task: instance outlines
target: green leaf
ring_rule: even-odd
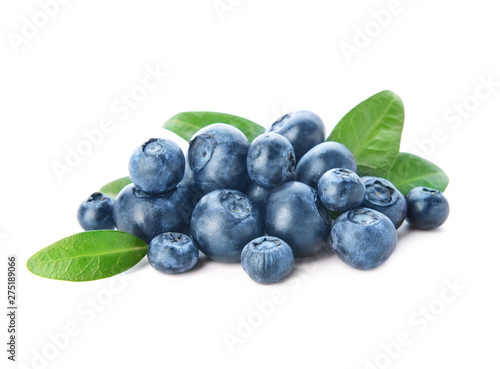
[[[175,115],[168,120],[162,127],[175,133],[187,141],[200,129],[208,125],[215,123],[225,123],[234,126],[243,132],[250,142],[259,135],[265,132],[265,128],[256,123],[244,118],[228,114],[215,112],[206,112],[200,111],[196,112],[183,112]]]
[[[335,127],[327,140],[342,143],[352,152],[357,162],[359,176],[373,175],[382,177],[392,166],[399,152],[400,142],[404,121],[404,107],[401,98],[392,91],[383,91],[363,101],[346,114]]]
[[[392,167],[386,175],[387,180],[391,182],[405,195],[407,192],[416,187],[423,186],[439,190],[443,192],[446,188],[449,182],[449,178],[444,172],[444,171],[434,164],[416,155],[405,153],[400,153],[397,158]]]
[[[78,233],[63,239],[39,251],[28,260],[27,267],[32,273],[47,278],[70,281],[90,281],[110,277],[125,271],[137,264],[146,254],[148,245],[140,239],[128,233],[111,230],[101,230]]]
[[[130,177],[122,177],[107,184],[101,187],[100,191],[99,192],[113,199],[115,199],[118,194],[121,190],[122,189],[129,184],[132,183]]]

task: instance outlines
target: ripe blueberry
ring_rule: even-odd
[[[183,178],[185,165],[185,160],[183,152],[177,144],[170,140],[156,138],[152,138],[135,149],[129,161],[129,171],[131,180],[139,190],[151,194],[161,194],[169,191],[175,188]]]
[[[440,227],[447,219],[449,214],[449,203],[442,193],[438,190],[425,187],[415,187],[406,194],[406,200],[408,205],[407,220],[410,225],[416,229],[427,230]]]
[[[241,252],[245,245],[253,239],[262,235],[264,231],[262,216],[257,206],[245,195],[239,191],[222,189],[213,191],[203,196],[194,209],[191,220],[191,235],[201,251],[211,259],[221,262],[238,262],[241,258]]]
[[[189,237],[181,233],[167,232],[159,235],[154,238],[149,245],[147,254],[149,262],[155,269],[168,274],[175,274],[185,272],[193,268],[197,262],[199,257],[199,250]]]
[[[302,110],[285,115],[272,124],[268,131],[277,133],[287,138],[294,148],[295,156],[297,161],[309,150],[316,145],[324,141],[325,137],[325,125],[319,116],[312,112],[304,110]]]
[[[277,237],[285,241],[291,247],[295,257],[306,257],[311,256],[323,246],[326,245],[330,229],[330,219],[329,212],[319,198],[316,191],[312,188],[301,182],[292,181],[284,184],[272,191],[269,195],[267,200],[266,215],[266,231],[268,235]]]
[[[265,133],[257,137],[250,145],[247,157],[247,166],[250,179],[260,186],[269,189],[273,188],[283,183],[294,179],[295,163],[295,155],[293,147],[287,139],[279,134],[270,132],[271,133]]]
[[[381,213],[375,210],[366,208],[358,208],[342,214],[337,219],[334,224],[331,231],[331,247],[345,263],[357,269],[366,270],[372,269],[380,265],[389,258],[395,248],[397,240],[397,234],[396,229],[390,219]]]
[[[358,207],[363,200],[365,193],[365,187],[358,175],[352,171],[345,169],[338,168],[327,171],[320,179],[318,185],[318,193],[321,200],[329,210],[339,213],[342,213],[352,209]]]
[[[193,172],[194,183],[197,188],[204,194],[217,189],[230,189],[243,190],[249,181],[246,165],[246,159],[249,146],[248,140],[242,132],[233,126],[221,123],[215,123],[207,126],[197,132],[191,139],[189,145],[188,158],[190,167]]]
[[[79,206],[77,214],[77,219],[82,228],[87,231],[92,230],[115,229],[115,222],[113,218],[113,200],[98,192],[95,192]]]
[[[404,197],[398,189],[390,182],[382,178],[367,176],[369,177],[361,177],[366,188],[364,199],[360,206],[370,208],[378,211],[387,216],[393,223],[396,228],[399,228],[405,219],[407,211],[407,203]]]
[[[154,195],[148,194],[138,189],[134,184],[130,184],[121,190],[115,201],[114,210],[114,216],[118,230],[130,233],[142,239],[149,244],[154,237],[162,233],[169,232],[177,232],[188,234],[189,230],[190,218],[194,208],[193,194],[185,186],[180,185],[173,190],[161,195]]]
[[[294,259],[292,250],[288,244],[278,238],[269,236],[264,236],[253,240],[244,247],[241,256],[241,260],[243,268],[248,275],[255,281],[262,284],[270,284],[279,282],[288,276],[292,271],[294,264]]]
[[[307,152],[298,163],[296,169],[296,175],[297,181],[303,182],[316,189],[318,185],[319,180],[324,173],[331,169],[338,168],[344,168],[356,172],[357,168],[355,159],[352,153],[342,144],[335,142],[328,141],[319,144]]]

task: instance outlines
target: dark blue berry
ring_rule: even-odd
[[[363,200],[365,193],[365,187],[361,180],[357,174],[347,169],[336,168],[328,171],[320,178],[318,185],[318,193],[322,201],[328,209],[334,212],[341,213],[352,209],[358,207]]]
[[[191,235],[201,251],[211,259],[221,262],[238,262],[241,258],[241,252],[245,245],[253,239],[263,235],[264,227],[262,216],[257,206],[244,194],[235,190],[216,190],[207,194],[199,201],[194,210],[191,221]]]
[[[357,168],[356,162],[354,156],[345,146],[339,143],[328,141],[319,144],[307,152],[297,164],[296,173],[296,177],[297,181],[303,182],[316,189],[318,185],[319,180],[323,174],[329,170],[336,168],[343,168],[356,172]]]
[[[246,273],[255,281],[262,284],[270,284],[279,282],[288,276],[292,271],[294,264],[294,257],[291,247],[285,242],[276,237],[264,236],[253,240],[244,247],[241,257],[242,266]]]
[[[158,235],[167,232],[176,232],[189,234],[189,227],[191,215],[195,206],[192,192],[184,186],[180,185],[173,190],[161,195],[151,195],[139,190],[134,184],[130,184],[121,190],[115,201],[114,210],[114,216],[118,230],[130,233],[142,239],[149,244],[152,239]]]
[[[397,234],[396,229],[390,219],[381,213],[375,210],[366,208],[358,208],[342,214],[337,219],[334,224],[331,231],[331,244],[332,248],[343,261],[352,267],[363,270],[367,270],[375,268],[387,260],[394,250],[397,242]]]
[[[217,189],[230,189],[243,190],[249,181],[246,164],[247,153],[249,148],[249,143],[247,138],[241,131],[234,127],[223,123],[215,123],[207,126],[197,132],[191,139],[189,145],[188,158],[190,167],[193,173],[194,185],[204,194]]]
[[[156,236],[151,242],[149,246],[147,255],[151,266],[160,271],[169,274],[178,274],[192,269],[197,262],[199,257],[199,250],[191,239],[182,233],[168,232]]]
[[[407,220],[410,225],[414,228],[424,230],[434,229],[439,227],[447,220],[449,213],[449,203],[442,193],[438,190],[425,187],[418,187],[414,188],[406,194],[406,200],[408,205]]]
[[[86,200],[80,204],[77,214],[77,219],[82,228],[87,231],[94,230],[115,229],[115,222],[113,216],[113,200],[110,198],[98,192],[95,192]]]
[[[314,146],[324,141],[325,137],[325,125],[319,116],[312,112],[304,110],[291,113],[285,115],[272,124],[268,131],[277,133],[285,137],[292,145],[294,149],[296,160],[299,161],[302,156]]]
[[[174,141],[157,138],[152,138],[135,149],[129,161],[129,166],[130,178],[139,190],[151,194],[161,194],[169,191],[173,189],[179,184],[182,179],[184,174],[185,162],[184,154],[178,145]]]
[[[259,136],[251,143],[247,157],[247,166],[250,179],[260,186],[269,189],[273,188],[283,183],[294,179],[295,165],[296,166],[294,148],[286,138],[276,133],[266,133]]]
[[[404,197],[398,189],[390,182],[382,178],[374,177],[362,177],[362,180],[366,188],[365,195],[361,206],[376,210],[387,216],[393,223],[396,228],[399,228],[405,219],[407,212],[407,203]]]
[[[301,182],[292,181],[286,183],[272,191],[267,198],[266,217],[266,231],[268,235],[277,237],[285,241],[292,249],[295,257],[306,257],[311,256],[327,244],[328,237],[330,230],[330,219],[329,212],[319,198],[316,191],[312,188]]]

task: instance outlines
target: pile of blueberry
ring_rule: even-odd
[[[295,259],[311,256],[325,247],[330,247],[347,265],[364,270],[372,269],[382,264],[393,252],[398,238],[396,230],[405,220],[416,229],[433,229],[443,224],[449,215],[449,204],[440,191],[423,187],[414,188],[405,196],[386,179],[374,177],[358,177],[355,157],[343,144],[325,141],[325,126],[317,115],[308,111],[299,111],[284,116],[274,123],[267,132],[259,136],[250,144],[245,135],[235,127],[221,123],[211,124],[198,131],[190,140],[187,160],[176,142],[164,139],[151,139],[135,149],[129,161],[130,177],[133,183],[123,188],[115,201],[99,193],[92,194],[78,209],[78,219],[84,230],[117,229],[135,235],[149,244],[148,260],[155,269],[171,274],[188,271],[197,263],[200,251],[213,260],[227,263],[241,261],[243,268],[254,281],[265,284],[278,282],[291,274]],[[336,217],[332,226],[331,216]]]

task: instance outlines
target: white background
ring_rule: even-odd
[[[371,362],[376,368],[497,367],[499,338],[498,258],[497,184],[500,83],[499,9],[492,0],[459,1],[401,0],[397,13],[376,22],[374,12],[386,15],[391,1],[220,1],[231,9],[220,15],[211,1],[73,1],[43,17],[39,1],[1,2],[0,80],[1,240],[0,276],[6,277],[6,254],[19,256],[19,310],[18,363],[30,368],[180,367],[259,368],[275,367],[366,368]],[[211,110],[241,115],[266,126],[288,110],[309,109],[323,117],[329,131],[347,111],[362,100],[386,88],[397,92],[405,102],[406,119],[401,150],[421,154],[442,167],[451,179],[446,193],[451,205],[450,220],[439,230],[427,232],[410,231],[406,224],[399,230],[400,240],[393,256],[381,267],[371,272],[354,271],[335,257],[301,263],[290,280],[270,287],[253,283],[239,266],[204,262],[192,272],[177,276],[163,275],[150,268],[145,259],[122,278],[83,283],[51,281],[30,274],[25,267],[28,257],[40,249],[79,230],[75,215],[78,204],[101,185],[127,174],[128,157],[133,148],[150,137],[176,137],[160,128],[165,120],[180,111]],[[96,130],[103,119],[110,119],[113,127],[72,170],[58,178],[53,168],[54,163],[66,164],[66,156],[86,139],[82,130]],[[168,73],[134,109],[117,111],[121,98],[140,86],[150,67]],[[357,36],[358,53],[347,59],[340,45],[354,44]],[[1,341],[6,341],[7,321],[2,309]],[[405,347],[399,349],[392,343],[406,332]],[[454,282],[466,287],[453,294],[446,287]],[[227,345],[223,337],[243,337],[235,346]],[[273,310],[263,319],[256,302]],[[68,326],[77,332],[67,339],[61,334]],[[272,309],[265,303],[273,296],[281,296]],[[359,32],[367,29],[371,34],[363,45]],[[480,80],[494,80],[490,94]],[[24,23],[35,18],[39,26],[30,30]],[[468,103],[462,118],[452,111]],[[243,333],[243,320],[256,327]],[[1,343],[2,363],[6,363],[5,343]],[[384,344],[392,347],[392,358],[385,353]]]

